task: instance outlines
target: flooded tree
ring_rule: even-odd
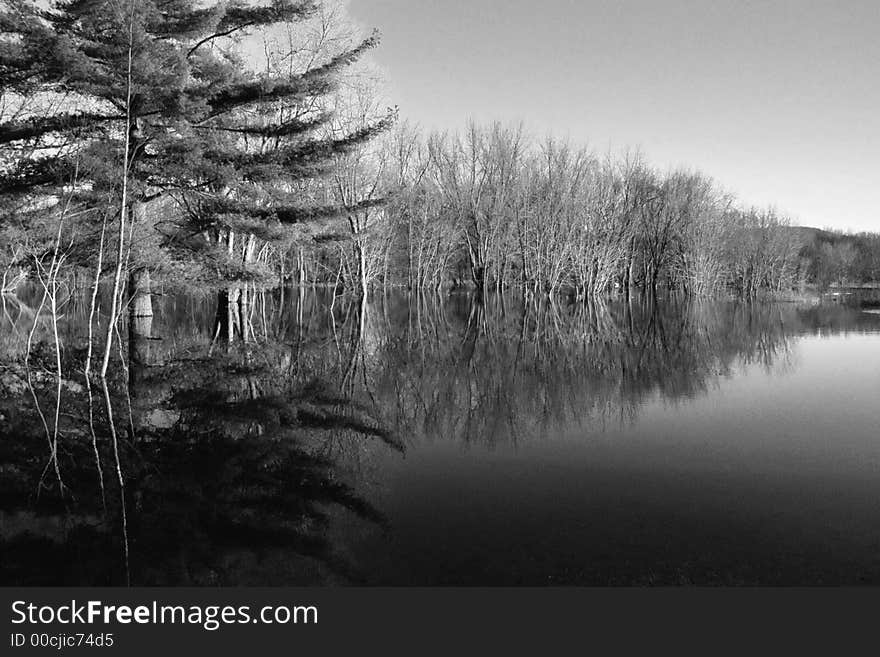
[[[692,296],[782,294],[810,280],[810,260],[803,234],[777,211],[742,208],[735,197],[706,175],[682,169],[663,173],[651,168],[638,153],[600,159],[588,149],[552,138],[536,143],[526,137],[521,127],[471,124],[463,135],[437,134],[422,135],[411,126],[383,139],[387,145],[382,160],[362,181],[364,203],[387,196],[391,202],[372,215],[379,220],[372,231],[378,244],[376,272],[381,271],[382,286],[404,285],[418,290],[438,290],[445,286],[499,291],[512,286],[524,292],[585,299],[643,289],[653,294],[681,291]],[[356,203],[352,184],[357,166],[339,167],[336,192],[348,188],[349,204]],[[352,236],[363,232],[360,219],[351,225]],[[311,250],[312,258],[326,258],[327,250]],[[371,208],[348,216],[367,218]],[[333,283],[332,266],[323,280]]]
[[[877,298],[835,289],[832,305],[820,302],[825,288],[875,284],[880,278],[880,237],[796,227],[781,210],[748,207],[714,178],[690,168],[660,169],[637,151],[603,154],[572,140],[532,135],[522,123],[470,122],[459,132],[426,131],[399,118],[368,58],[380,38],[353,25],[341,0],[7,0],[0,8],[0,565],[5,583],[178,584],[357,583],[379,579],[356,547],[391,532],[390,514],[419,497],[418,485],[390,494],[388,481],[418,480],[457,459],[461,449],[537,449],[559,437],[579,446],[634,426],[660,406],[723,402],[712,391],[738,376],[792,368],[804,338],[877,332]],[[418,519],[422,526],[475,512],[458,489]],[[699,455],[718,415],[692,425]],[[481,484],[495,475],[478,460],[464,464]],[[401,456],[426,445],[438,448],[425,462]],[[596,582],[593,564],[564,580]],[[795,291],[815,305],[775,303]],[[482,553],[477,572],[510,546]],[[580,517],[568,527],[599,538]],[[405,556],[431,562],[432,546]],[[519,475],[544,476],[530,462]],[[837,407],[862,393],[850,388]],[[521,553],[534,567],[538,551]],[[442,504],[463,505],[443,516]]]

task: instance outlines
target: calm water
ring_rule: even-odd
[[[51,584],[803,584],[880,583],[880,318],[875,303],[856,296],[810,304],[631,300],[581,306],[493,297],[482,304],[463,294],[436,301],[396,295],[374,297],[365,305],[318,294],[278,290],[253,297],[230,334],[218,330],[216,297],[157,296],[154,319],[127,327],[106,392],[98,382],[84,386],[87,299],[69,299],[60,323],[64,370],[58,420],[58,474],[50,457],[58,396],[50,317],[37,316],[29,375],[23,364],[24,345],[34,320],[34,295],[5,300],[0,327],[0,583]]]

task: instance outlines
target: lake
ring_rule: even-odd
[[[71,295],[58,322],[63,376],[58,386],[51,317],[34,311],[40,298],[34,290],[4,298],[0,330],[0,583],[70,585],[745,585],[880,583],[880,318],[876,303],[857,294],[797,303],[631,298],[576,304],[518,295],[419,297],[398,292],[372,295],[365,304],[318,290],[282,289],[251,294],[224,331],[228,303],[212,295],[155,295],[154,317],[125,323],[107,386],[83,378],[88,333],[88,294]],[[23,356],[32,327],[34,345],[26,368]]]

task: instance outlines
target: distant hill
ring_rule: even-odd
[[[802,236],[805,244],[813,242],[835,242],[845,236],[841,234],[837,234],[827,230],[803,226],[792,226],[791,230]]]
[[[840,242],[858,242],[866,233],[852,233],[840,231],[822,229],[804,226],[792,226],[790,229],[802,235],[807,242],[828,242],[833,244]]]
[[[832,282],[866,283],[875,283],[880,281],[880,234],[863,232],[856,234],[794,225],[790,230],[795,231],[801,239],[801,257],[809,261],[809,279],[824,288]]]

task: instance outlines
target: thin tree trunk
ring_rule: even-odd
[[[129,201],[129,170],[131,159],[131,139],[135,126],[131,110],[134,13],[134,1],[130,0],[130,8],[127,63],[126,96],[126,131],[125,135],[119,233],[118,238],[116,271],[115,271],[109,323],[107,329],[105,347],[101,369],[101,377],[105,378],[108,369],[115,324],[117,320],[117,310],[120,302],[122,273],[125,247],[125,227]]]

